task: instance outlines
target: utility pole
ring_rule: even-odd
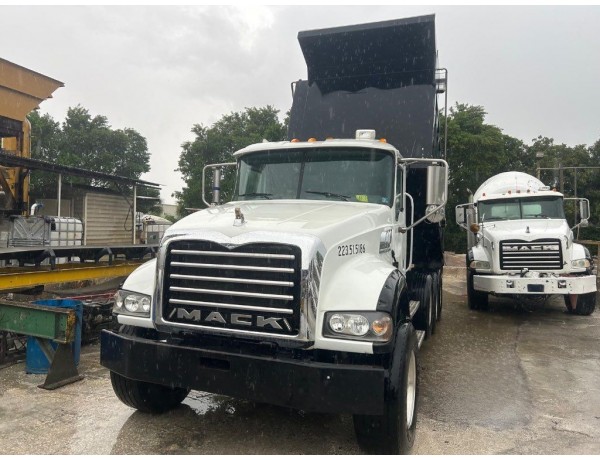
[[[564,196],[564,176],[562,164],[563,163],[559,163],[559,175],[560,187],[560,191]]]

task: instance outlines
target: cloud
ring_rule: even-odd
[[[226,113],[254,106],[274,105],[284,114],[291,105],[290,82],[306,77],[305,63],[296,38],[299,31],[435,13],[440,64],[449,68],[449,100],[485,106],[489,121],[527,142],[541,134],[569,144],[590,144],[600,137],[596,113],[599,100],[596,77],[600,74],[600,34],[596,33],[600,17],[600,7],[444,7],[420,6],[169,6],[22,7],[0,6],[0,14],[7,19],[0,30],[2,57],[64,82],[66,86],[56,91],[53,99],[44,102],[40,109],[63,121],[68,106],[83,105],[93,114],[105,115],[114,128],[132,127],[148,139],[152,170],[143,178],[165,184],[162,197],[171,203],[170,193],[183,187],[179,174],[174,172],[183,142],[192,139],[191,128],[196,123],[210,125]]]

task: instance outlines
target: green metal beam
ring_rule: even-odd
[[[74,339],[77,320],[75,310],[63,308],[49,308],[44,306],[4,300],[0,302],[0,330],[12,332],[47,339],[53,340],[59,343],[66,344],[71,343]]]

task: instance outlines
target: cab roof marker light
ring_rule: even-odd
[[[316,138],[312,137],[310,138],[309,138],[307,142],[316,142]]]
[[[365,129],[358,129],[360,130],[356,130],[356,132],[355,136],[356,140],[375,140],[376,136],[376,132],[375,130]]]
[[[300,139],[295,138],[290,141],[293,143],[301,142],[298,140]]]

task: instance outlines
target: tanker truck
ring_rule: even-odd
[[[563,295],[567,311],[579,315],[589,315],[594,311],[596,302],[596,278],[593,274],[593,260],[587,248],[574,242],[574,234],[565,217],[564,201],[574,200],[579,208],[580,221],[576,226],[587,226],[590,213],[588,200],[584,198],[567,198],[529,174],[512,171],[495,175],[484,182],[473,195],[472,202],[456,206],[456,222],[468,233],[468,252],[466,256],[468,306],[472,309],[488,309],[488,295],[513,297],[518,301],[536,298],[544,299],[552,295]]]
[[[123,284],[116,297],[114,312],[122,328],[101,333],[101,363],[109,369],[114,390],[123,403],[145,412],[160,413],[178,406],[192,389],[312,412],[352,414],[359,445],[368,453],[407,453],[414,443],[419,389],[419,346],[433,332],[441,311],[444,209],[447,197],[448,164],[443,160],[439,132],[437,96],[445,90],[446,72],[438,70],[433,15],[376,23],[300,32],[298,37],[308,68],[308,79],[294,83],[287,141],[265,142],[246,147],[234,153],[235,163],[206,166],[205,172],[213,172],[212,199],[203,198],[207,207],[179,221],[165,231],[157,258],[138,268]],[[235,168],[236,180],[232,201],[220,204],[219,181],[225,167]]]

